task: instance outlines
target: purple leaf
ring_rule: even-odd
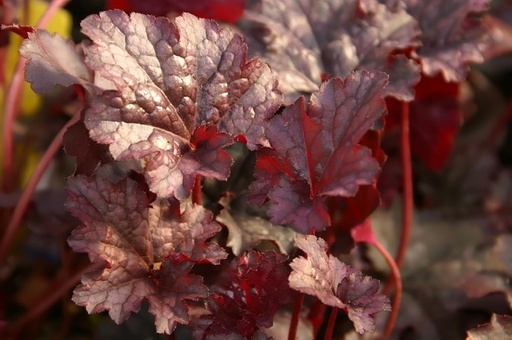
[[[285,95],[295,99],[301,92],[311,93],[316,90],[321,82],[323,73],[334,77],[345,77],[354,70],[384,71],[390,75],[390,86],[385,90],[384,95],[390,95],[403,100],[412,100],[414,96],[412,86],[419,81],[419,68],[416,63],[402,56],[392,57],[394,51],[418,46],[417,36],[421,33],[415,20],[402,9],[391,11],[384,5],[372,1],[372,6],[362,6],[358,0],[327,1],[323,0],[260,0],[245,13],[245,17],[248,21],[256,24],[254,35],[250,34],[250,46],[254,53],[264,56],[279,75],[280,88]]]
[[[429,1],[403,0],[407,7],[407,12],[417,20],[422,30],[421,39],[423,43],[416,54],[421,63],[423,72],[430,76],[436,76],[440,71],[447,82],[461,82],[465,77],[469,62],[483,62],[483,55],[486,45],[486,29],[476,14],[487,10],[490,0],[441,0]]]
[[[232,161],[221,149],[232,143],[232,137],[243,134],[250,148],[255,148],[257,144],[267,144],[264,134],[266,119],[270,117],[280,104],[280,95],[276,89],[276,83],[268,66],[256,58],[246,63],[246,46],[241,37],[229,29],[219,27],[215,22],[201,19],[185,14],[173,23],[167,19],[134,14],[129,17],[121,11],[112,11],[89,17],[82,22],[83,32],[93,39],[94,44],[88,51],[86,62],[93,69],[116,84],[118,90],[104,93],[101,100],[95,101],[86,113],[85,122],[93,139],[102,144],[109,144],[110,151],[116,160],[136,159],[139,163],[139,171],[144,172],[152,190],[161,197],[176,196],[179,200],[189,196],[192,182],[196,174],[223,180],[227,178]],[[196,128],[204,125],[211,126],[217,125],[221,135],[212,138],[197,136]],[[192,139],[200,139],[202,143],[193,143]],[[207,129],[208,134],[213,137],[213,130]],[[216,160],[210,157],[218,153]]]
[[[356,331],[361,334],[365,332],[373,332],[375,328],[374,314],[381,311],[390,311],[390,306],[388,298],[378,292],[380,285],[378,281],[366,276],[340,261],[336,258],[326,253],[328,246],[323,239],[312,236],[298,236],[295,240],[298,247],[307,254],[307,258],[301,257],[295,258],[290,265],[293,270],[289,277],[290,287],[303,293],[315,296],[327,305],[343,309],[354,324]]]
[[[323,199],[327,196],[336,196],[351,197],[357,193],[359,185],[372,184],[380,168],[378,163],[371,155],[371,150],[357,144],[365,133],[386,111],[381,95],[387,82],[387,76],[381,73],[371,73],[367,71],[359,71],[350,74],[344,81],[338,78],[333,79],[323,84],[320,90],[312,95],[306,108],[303,98],[299,98],[294,104],[286,108],[281,115],[274,117],[270,122],[267,134],[274,151],[259,152],[255,174],[256,180],[249,188],[248,199],[254,204],[262,204],[266,196],[271,202],[269,212],[272,222],[277,224],[292,223],[297,230],[308,234],[311,230],[322,230],[331,223]]]
[[[218,244],[205,242],[222,228],[215,222],[211,221],[212,215],[200,206],[187,205],[181,214],[166,200],[158,200],[150,203],[147,194],[136,181],[126,178],[116,182],[110,179],[107,172],[97,172],[94,177],[77,176],[68,180],[68,199],[66,205],[69,211],[81,221],[81,225],[73,231],[68,241],[75,252],[87,252],[92,262],[107,262],[108,266],[104,270],[93,273],[85,277],[82,284],[75,292],[73,299],[77,304],[86,306],[89,312],[108,310],[113,320],[119,323],[126,319],[130,313],[139,309],[142,299],[147,298],[150,303],[150,310],[157,318],[156,324],[159,332],[171,333],[177,323],[188,323],[187,310],[181,299],[195,299],[206,296],[206,289],[201,283],[200,277],[187,276],[193,262],[208,262],[217,264],[228,255]]]
[[[215,21],[200,19],[186,13],[172,22],[162,17],[156,18],[135,13],[130,16],[120,11],[108,11],[86,18],[82,23],[82,31],[92,39],[94,44],[88,51],[86,61],[89,66],[117,85],[118,92],[97,108],[104,117],[98,118],[91,114],[86,117],[86,122],[95,136],[95,129],[102,130],[101,125],[114,125],[131,124],[155,126],[173,133],[185,139],[189,138],[197,126],[218,124],[220,131],[233,135],[244,134],[251,149],[258,144],[265,144],[264,123],[280,105],[280,95],[276,89],[277,83],[268,66],[257,58],[246,63],[246,46],[241,37],[228,28],[219,28]]]
[[[90,136],[95,142],[107,145],[115,161],[131,161],[132,169],[144,173],[152,191],[161,197],[175,197],[182,200],[190,195],[192,181],[197,174],[221,180],[227,179],[232,161],[223,150],[236,139],[245,141],[250,149],[268,145],[265,130],[268,120],[281,105],[282,97],[277,88],[277,82],[268,65],[259,59],[247,60],[247,47],[241,36],[228,28],[221,28],[215,21],[200,19],[186,13],[172,21],[163,17],[157,18],[136,13],[129,16],[121,11],[109,11],[87,17],[82,23],[82,31],[92,39],[92,44],[83,46],[86,62],[71,42],[43,31],[36,31],[24,45],[21,52],[29,59],[26,76],[36,91],[47,91],[57,84],[65,86],[80,84],[86,87],[88,96],[84,117],[84,122]]]

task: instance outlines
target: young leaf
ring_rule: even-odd
[[[270,251],[262,254],[251,250],[232,262],[229,271],[222,281],[211,289],[215,292],[209,297],[207,307],[213,314],[202,317],[199,321],[200,325],[195,333],[197,338],[206,338],[217,335],[236,335],[251,339],[261,328],[268,328],[272,325],[273,317],[279,307],[290,300],[292,293],[288,286],[287,278],[289,273],[288,269],[284,264],[288,256]]]
[[[392,52],[418,46],[416,38],[420,32],[417,22],[402,9],[391,11],[385,6],[377,3],[363,9],[359,0],[326,1],[322,0],[260,0],[246,10],[244,17],[251,23],[255,23],[257,27],[248,33],[251,50],[255,53],[261,55],[268,61],[279,76],[279,85],[284,94],[295,98],[302,92],[310,93],[318,89],[324,74],[335,77],[345,77],[355,70],[383,71],[390,75],[390,83],[384,94],[404,100],[412,100],[414,96],[412,87],[419,79],[419,68],[416,63],[402,55],[391,56]]]
[[[290,287],[303,293],[315,296],[325,304],[343,309],[354,324],[356,331],[361,334],[365,332],[373,332],[375,328],[374,314],[381,311],[390,311],[390,306],[388,298],[378,292],[380,285],[378,281],[362,274],[326,252],[328,247],[323,239],[312,236],[298,236],[295,240],[298,247],[307,254],[307,258],[301,257],[295,258],[290,265],[293,270],[289,277]]]
[[[388,77],[381,73],[373,73],[366,71],[359,71],[350,74],[344,81],[338,78],[333,79],[323,84],[319,91],[312,95],[306,108],[303,98],[299,98],[294,104],[286,108],[282,114],[273,118],[270,122],[267,135],[274,150],[260,153],[256,162],[255,181],[249,188],[249,201],[255,204],[263,203],[266,195],[271,201],[269,212],[272,222],[276,224],[292,223],[297,230],[308,234],[312,229],[320,231],[331,223],[323,200],[324,196],[337,196],[350,197],[356,195],[359,185],[373,183],[380,168],[378,163],[371,155],[371,150],[357,144],[364,134],[386,111],[384,103],[381,97]]]
[[[216,217],[216,221],[220,222],[227,227],[229,232],[227,242],[227,246],[232,248],[233,253],[237,256],[241,256],[242,252],[253,248],[259,244],[262,240],[268,240],[274,242],[282,253],[289,254],[293,247],[293,239],[298,233],[289,228],[273,224],[267,220],[258,216],[252,216],[243,211],[232,211],[229,207],[229,199],[223,198],[220,203],[225,206]]]
[[[483,55],[486,45],[486,29],[477,15],[488,9],[490,0],[473,1],[463,0],[441,0],[429,1],[403,0],[406,5],[407,12],[417,20],[422,30],[422,45],[415,54],[420,60],[423,73],[435,77],[440,71],[446,81],[451,82],[459,82],[464,80],[469,62],[483,62]]]
[[[124,321],[131,312],[138,310],[143,299],[147,298],[150,303],[150,312],[156,316],[156,324],[158,332],[171,333],[178,323],[188,323],[188,315],[186,306],[182,300],[187,299],[196,300],[200,297],[206,297],[207,291],[199,277],[188,275],[193,262],[208,262],[217,264],[227,256],[223,249],[214,243],[206,243],[206,240],[216,234],[222,228],[216,223],[211,221],[212,215],[200,206],[188,205],[181,214],[176,214],[168,200],[159,200],[152,202],[150,207],[147,195],[136,181],[126,178],[116,182],[110,179],[106,172],[97,172],[94,177],[77,176],[68,180],[68,199],[65,207],[83,223],[73,231],[68,241],[75,252],[87,252],[92,262],[107,263],[107,268],[85,276],[81,284],[75,291],[73,299],[77,304],[85,306],[90,313],[108,310],[111,317],[117,323]]]

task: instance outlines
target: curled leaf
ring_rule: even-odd
[[[301,257],[295,258],[290,265],[293,270],[289,278],[290,287],[303,293],[315,296],[325,304],[343,309],[354,324],[356,331],[361,334],[374,331],[375,327],[374,314],[381,311],[390,311],[390,306],[388,298],[378,292],[380,287],[379,282],[371,277],[365,276],[360,272],[343,263],[333,256],[326,253],[328,247],[324,240],[313,236],[298,236],[295,240],[298,247],[307,254],[307,258]]]

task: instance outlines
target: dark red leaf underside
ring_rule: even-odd
[[[192,1],[174,0],[129,0],[134,11],[157,16],[164,16],[170,13],[175,13],[180,14],[184,12],[189,12],[201,18],[215,19],[232,23],[236,22],[242,15],[245,3],[245,0],[196,0]]]
[[[99,144],[95,142],[89,137],[89,133],[82,121],[79,121],[68,128],[64,135],[62,143],[63,143],[64,149],[68,155],[76,157],[75,175],[79,174],[89,176],[93,173],[96,168],[100,165],[101,161],[105,161],[108,157],[108,148],[104,145]]]
[[[443,80],[442,75],[434,77],[423,76],[421,81],[416,85],[415,90],[417,94],[416,99],[410,103],[410,120],[411,152],[417,157],[431,170],[440,171],[446,164],[450,157],[455,137],[461,125],[461,110],[459,100],[460,83],[449,83]],[[390,113],[387,117],[386,129],[392,129],[400,124],[401,104],[388,99],[388,108]]]
[[[209,338],[209,336],[234,335],[250,338],[262,328],[269,328],[272,324],[273,316],[281,305],[290,301],[293,293],[288,286],[289,269],[283,264],[287,260],[287,256],[270,251],[262,254],[252,250],[233,260],[228,272],[219,283],[212,288],[213,292],[208,301],[208,308],[212,314],[204,317],[198,322],[202,325],[196,329],[195,335],[199,338]]]

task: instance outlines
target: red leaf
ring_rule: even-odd
[[[124,11],[129,12],[133,11],[134,9],[130,2],[132,2],[129,0],[107,0],[106,3],[105,8],[111,10],[115,9],[119,9]]]
[[[335,204],[337,212],[340,216],[335,225],[338,230],[347,230],[363,222],[380,204],[380,194],[376,187],[376,183],[368,185],[361,185],[355,197],[337,198]],[[372,156],[378,161],[380,166],[382,167],[387,157],[381,147],[381,131],[375,130],[368,130],[360,142],[360,144],[372,149]]]
[[[350,74],[344,81],[336,77],[325,83],[318,92],[313,94],[306,108],[303,98],[299,98],[293,105],[286,108],[282,114],[275,117],[270,122],[267,135],[275,152],[261,152],[258,157],[255,174],[256,180],[249,188],[249,201],[260,205],[266,195],[271,201],[269,212],[272,222],[277,224],[292,223],[297,230],[308,233],[312,230],[322,231],[330,222],[323,199],[327,196],[351,197],[356,195],[359,186],[373,184],[376,176],[380,169],[377,161],[371,157],[371,151],[367,148],[357,144],[366,132],[386,112],[381,97],[388,78],[384,74],[361,71]]]
[[[288,286],[287,278],[289,274],[289,270],[284,264],[288,256],[270,251],[262,254],[252,250],[231,262],[230,270],[221,282],[212,288],[214,292],[209,299],[207,307],[213,314],[204,317],[199,321],[201,325],[195,332],[196,338],[208,338],[208,336],[222,335],[226,336],[232,334],[250,338],[261,328],[269,328],[272,324],[273,316],[281,305],[290,301],[292,292]]]
[[[425,75],[415,88],[417,95],[415,100],[410,103],[410,120],[411,152],[433,171],[441,170],[446,164],[451,154],[455,137],[460,127],[462,114],[460,110],[459,99],[460,84],[445,82],[440,75],[432,78]],[[391,129],[400,123],[401,106],[388,99],[389,114],[386,121],[386,128]]]
[[[239,19],[243,12],[245,0],[195,0],[191,1],[175,0],[129,0],[135,11],[143,13],[150,14],[157,16],[163,16],[168,15],[171,11],[180,14],[184,12],[189,12],[199,17],[211,19],[215,19],[233,23]]]
[[[78,121],[78,122],[69,127],[63,137],[63,141],[62,142],[65,150],[68,155],[76,157],[75,175],[80,174],[90,176],[99,165],[101,161],[108,157],[108,148],[105,146],[94,142],[90,137],[87,129],[82,121]]]
[[[418,100],[412,103],[410,112],[411,122],[410,126],[411,140],[411,150],[423,163],[433,170],[441,170],[447,162],[451,154],[455,137],[459,129],[461,121],[461,114],[458,103],[453,97],[445,96],[438,96],[433,98],[422,100]]]
[[[0,27],[1,30],[5,30],[10,31],[17,34],[23,38],[24,39],[28,39],[29,35],[29,33],[33,33],[35,30],[33,27],[25,25],[11,24],[13,25],[6,25],[2,24]]]

